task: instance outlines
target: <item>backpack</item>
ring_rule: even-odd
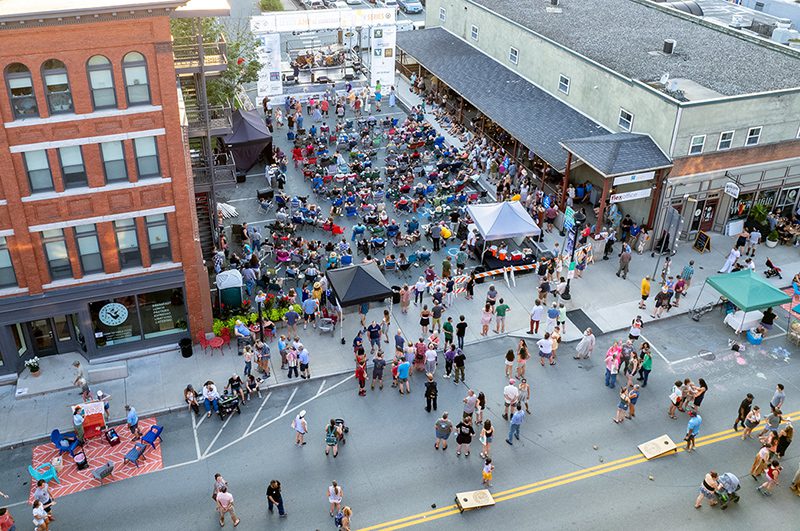
[[[334,522],[337,527],[337,528],[341,528],[343,522],[343,518],[344,516],[342,511],[340,511],[335,515],[334,520]]]

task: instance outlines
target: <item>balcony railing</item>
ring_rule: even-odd
[[[201,58],[201,46],[197,44],[173,45],[173,53],[175,66],[177,73],[191,73],[199,71]],[[203,68],[208,72],[218,72],[227,69],[227,45],[222,34],[216,43],[202,43]]]
[[[216,164],[212,167],[192,167],[195,189],[196,192],[201,192],[210,191],[212,186],[212,179],[215,188],[233,186],[236,184],[236,169],[233,157],[230,153],[225,153],[217,156]]]
[[[207,129],[214,136],[220,136],[232,133],[232,112],[230,106],[212,106],[208,108],[209,122],[206,128],[204,113],[202,109],[195,107],[186,107],[186,115],[190,137],[194,137],[200,135],[205,135]]]

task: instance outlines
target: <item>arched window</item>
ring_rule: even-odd
[[[123,57],[123,66],[127,100],[129,105],[141,105],[150,103],[150,95],[146,61],[143,55],[137,52],[130,52]]]
[[[5,73],[6,82],[9,92],[10,102],[15,118],[38,117],[39,114],[30,71],[26,66],[20,63],[13,63],[6,68]]]
[[[66,67],[62,61],[52,59],[45,62],[42,66],[42,75],[44,80],[45,90],[50,112],[52,114],[69,113],[74,111],[73,105]]]
[[[92,57],[88,60],[87,67],[94,108],[97,109],[116,107],[116,98],[114,84],[112,64],[105,56],[97,55]]]

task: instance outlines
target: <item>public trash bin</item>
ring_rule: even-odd
[[[193,354],[193,344],[191,338],[184,338],[179,341],[179,345],[181,352],[182,357],[187,358],[191,357]]]
[[[474,272],[476,275],[480,273],[482,273],[486,271],[485,267],[481,266],[477,266],[474,270]],[[484,277],[480,277],[482,278],[476,278],[475,281],[476,284],[482,284],[484,281]]]
[[[401,294],[400,296],[401,287],[399,286],[391,286],[392,294],[392,300],[393,304],[399,304],[401,300]]]

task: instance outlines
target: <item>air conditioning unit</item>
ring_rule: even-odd
[[[663,43],[662,51],[665,55],[669,55],[673,54],[676,43],[676,41],[672,39],[665,39]]]

